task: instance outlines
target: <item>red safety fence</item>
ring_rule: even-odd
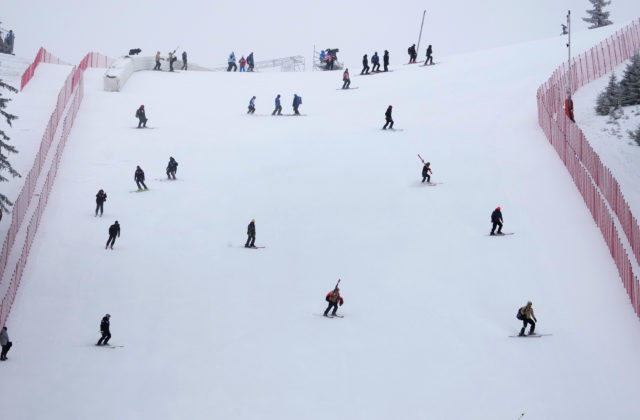
[[[640,260],[640,227],[621,191],[620,185],[608,167],[602,164],[601,160],[577,125],[566,116],[564,108],[567,87],[572,93],[582,86],[608,73],[640,50],[640,18],[589,50],[573,59],[570,73],[566,64],[561,65],[538,90],[537,97],[539,123],[548,139],[564,162],[603,236],[613,258],[636,313],[640,317],[640,285],[615,223],[617,219],[630,245],[637,264]]]
[[[16,295],[34,238],[47,203],[60,162],[64,148],[84,94],[83,72],[88,67],[107,67],[113,60],[94,52],[87,54],[78,67],[74,67],[59,94],[56,107],[51,116],[43,137],[32,168],[26,177],[24,185],[14,204],[11,224],[0,255],[0,285],[8,271],[8,260],[13,251],[17,235],[20,230],[36,188],[36,184],[42,173],[61,118],[71,100],[71,105],[63,121],[61,136],[43,186],[40,192],[37,206],[27,226],[25,239],[20,256],[16,264],[8,286],[0,303],[0,326],[5,323]]]
[[[32,64],[26,69],[21,78],[21,83],[20,90],[22,90],[30,81],[33,77],[36,69],[40,63],[60,64],[69,65],[69,64],[65,62],[54,56],[42,47],[41,47],[38,52]]]

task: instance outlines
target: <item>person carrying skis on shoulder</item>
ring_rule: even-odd
[[[386,72],[388,71],[389,59],[389,53],[386,49],[383,56],[384,71]]]
[[[523,321],[523,326],[518,336],[525,336],[525,330],[528,324],[532,325],[531,326],[528,335],[535,335],[535,326],[537,322],[534,312],[532,308],[532,302],[528,301],[526,305],[518,309],[517,315],[517,319]]]
[[[255,248],[256,231],[255,226],[255,219],[252,219],[249,225],[248,224],[247,233],[248,237],[246,242],[245,244],[245,248]]]
[[[394,122],[392,118],[392,106],[390,105],[389,104],[388,108],[385,113],[385,118],[386,122],[382,129],[386,131],[388,125],[389,129],[393,129],[393,126]]]
[[[422,183],[426,182],[424,181],[426,180],[430,185],[430,173],[432,173],[431,169],[430,168],[430,162],[426,162],[426,163],[423,161],[422,178],[423,176]]]
[[[186,71],[188,67],[187,52],[185,51],[184,50],[182,54],[182,58],[183,66],[182,64],[181,70],[182,70]]]
[[[228,67],[227,72],[230,72],[233,67],[233,69],[234,73],[237,69],[236,60],[234,52],[231,52],[231,53],[228,58]]]
[[[147,117],[145,112],[144,105],[141,105],[137,110],[135,115],[139,120],[138,127],[136,128],[146,128]]]
[[[292,106],[293,106],[294,115],[300,115],[298,108],[302,103],[302,101],[301,97],[296,94],[294,94],[293,102]]]
[[[280,99],[281,95],[279,93],[275,99],[275,108],[273,112],[272,111],[272,116],[277,114],[278,115],[283,115],[281,114],[282,108]]]
[[[158,50],[155,56],[155,68],[154,66],[153,70],[161,70],[161,65],[160,61],[165,59],[161,57],[160,52]]]
[[[241,72],[245,72],[246,58],[245,60],[244,56],[241,56],[241,58],[239,61],[240,68],[239,71]]]
[[[95,214],[94,218],[98,216],[98,211],[100,211],[100,215],[102,218],[103,212],[103,205],[107,198],[107,194],[105,193],[103,189],[100,189],[96,195],[96,205]]]
[[[408,48],[408,54],[410,55],[410,59],[409,63],[415,63],[417,58],[417,56],[416,47],[414,43],[412,46]]]
[[[374,72],[379,72],[380,70],[379,57],[377,52],[375,52],[373,56],[371,58],[372,67],[371,71]]]
[[[323,315],[326,317],[331,309],[333,309],[331,315],[335,316],[338,309],[338,305],[342,306],[344,302],[342,297],[340,295],[340,290],[338,286],[335,289],[327,294],[325,300],[329,303]]]
[[[251,52],[247,58],[246,63],[247,61],[248,68],[247,72],[253,72],[254,70],[254,61],[253,52]]]
[[[102,319],[100,325],[100,331],[102,336],[101,337],[97,343],[96,346],[108,345],[108,342],[111,337],[110,330],[110,314],[106,314]]]
[[[143,186],[146,191],[148,189],[145,183],[144,184],[145,176],[144,172],[139,165],[137,168],[134,174],[134,179],[138,187],[138,191],[142,191],[141,185]]]
[[[432,45],[428,45],[428,47],[426,51],[426,59],[424,64],[425,66],[429,64],[430,62],[431,66],[433,64],[432,49]]]
[[[256,96],[253,96],[250,101],[248,108],[248,110],[247,114],[253,114],[255,111],[255,102]]]
[[[365,74],[369,74],[369,70],[367,54],[366,53],[363,57],[362,64],[363,62],[363,68],[361,72],[361,75]]]
[[[172,157],[171,156],[166,169],[166,172],[168,179],[173,179],[175,181],[176,177],[175,175],[177,171],[178,163],[173,157]]]
[[[346,68],[343,74],[343,84],[342,89],[349,89],[350,83],[350,79],[349,72],[348,68]]]
[[[120,237],[120,226],[117,220],[116,220],[114,224],[110,226],[108,231],[109,235],[108,241],[107,242],[105,248],[106,249],[110,247],[113,251],[113,246],[115,243],[116,237]]]
[[[170,72],[174,72],[173,64],[177,59],[178,58],[174,56],[175,54],[175,49],[173,52],[169,52],[168,55],[168,60],[170,69],[169,70]]]
[[[503,226],[503,219],[500,206],[498,207],[492,212],[491,217],[492,228],[490,234],[491,235],[496,235],[495,230],[497,226],[498,228],[497,234],[500,235],[502,234],[501,230]]]

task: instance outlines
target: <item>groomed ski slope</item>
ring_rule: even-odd
[[[350,66],[356,91],[340,92],[341,73],[228,74],[224,73],[135,73],[121,94],[102,92],[101,71],[86,71],[86,92],[8,326],[14,346],[2,368],[2,409],[7,418],[178,419],[517,419],[524,411],[526,419],[637,419],[637,379],[640,374],[640,325],[619,280],[608,250],[570,177],[537,124],[535,91],[565,56],[564,44],[558,38],[444,59],[432,68],[396,65],[393,73],[362,77]],[[289,114],[293,92],[303,96],[302,118],[245,116],[250,96],[257,95],[257,115],[270,114],[276,93],[283,94],[284,111]],[[508,338],[521,328],[514,312],[530,298],[539,321],[538,332],[554,335],[529,339]],[[324,296],[341,277],[344,319],[323,319]],[[112,343],[125,348],[95,348],[101,316],[111,313]],[[490,212],[501,205],[509,237],[488,238]],[[146,172],[150,192],[136,194],[132,174],[139,163]],[[104,250],[108,227],[116,219],[123,227],[114,251]],[[432,163],[434,188],[420,184],[421,165],[416,152]],[[246,226],[255,217],[259,250],[244,250]],[[605,31],[577,35],[577,51],[591,46],[607,35]],[[180,163],[177,182],[160,182],[170,155]],[[135,130],[134,111],[144,103],[152,130]],[[93,218],[95,193],[103,187],[108,195],[103,218]],[[398,132],[382,132],[383,113],[391,103]]]

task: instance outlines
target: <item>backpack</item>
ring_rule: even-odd
[[[519,308],[517,312],[516,317],[519,320],[523,320],[524,318],[524,317],[521,313],[522,308]]]
[[[297,101],[298,105],[302,104],[302,99],[299,95],[297,98]]]

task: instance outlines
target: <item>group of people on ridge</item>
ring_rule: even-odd
[[[293,115],[301,115],[299,111],[299,107],[302,103],[302,97],[294,93],[292,105],[294,113]],[[271,115],[273,116],[278,115],[282,115],[281,95],[279,93],[275,99],[275,107]],[[247,114],[254,114],[256,109],[256,96],[252,96],[249,103],[248,108]]]
[[[337,52],[339,52],[339,49],[328,49],[321,51],[319,55],[319,60],[321,64],[325,64],[325,70],[333,70],[334,65],[337,61]]]
[[[254,59],[253,52],[251,52],[246,59],[242,56],[238,63],[240,66],[239,72],[253,72],[255,63],[254,64]],[[236,64],[236,60],[235,53],[232,51],[228,58],[228,65],[227,72],[233,71],[237,71],[238,67]],[[248,65],[248,69],[246,68]]]
[[[371,58],[371,62],[372,66],[371,71],[372,73],[381,72],[380,67],[380,58],[377,51]],[[362,62],[363,66],[361,73],[361,75],[365,74],[369,74],[369,69],[370,71],[369,64],[368,55],[364,54]],[[388,72],[389,58],[389,52],[385,49],[383,57],[384,72]]]
[[[179,59],[175,56],[176,50],[168,53],[166,60],[169,64],[169,71],[174,72],[173,64]],[[155,65],[153,70],[161,71],[161,61],[165,60],[161,55],[160,51],[157,51],[155,58]],[[188,65],[187,56],[187,52],[183,50],[182,55],[182,60],[183,64],[180,70],[187,70]]]

